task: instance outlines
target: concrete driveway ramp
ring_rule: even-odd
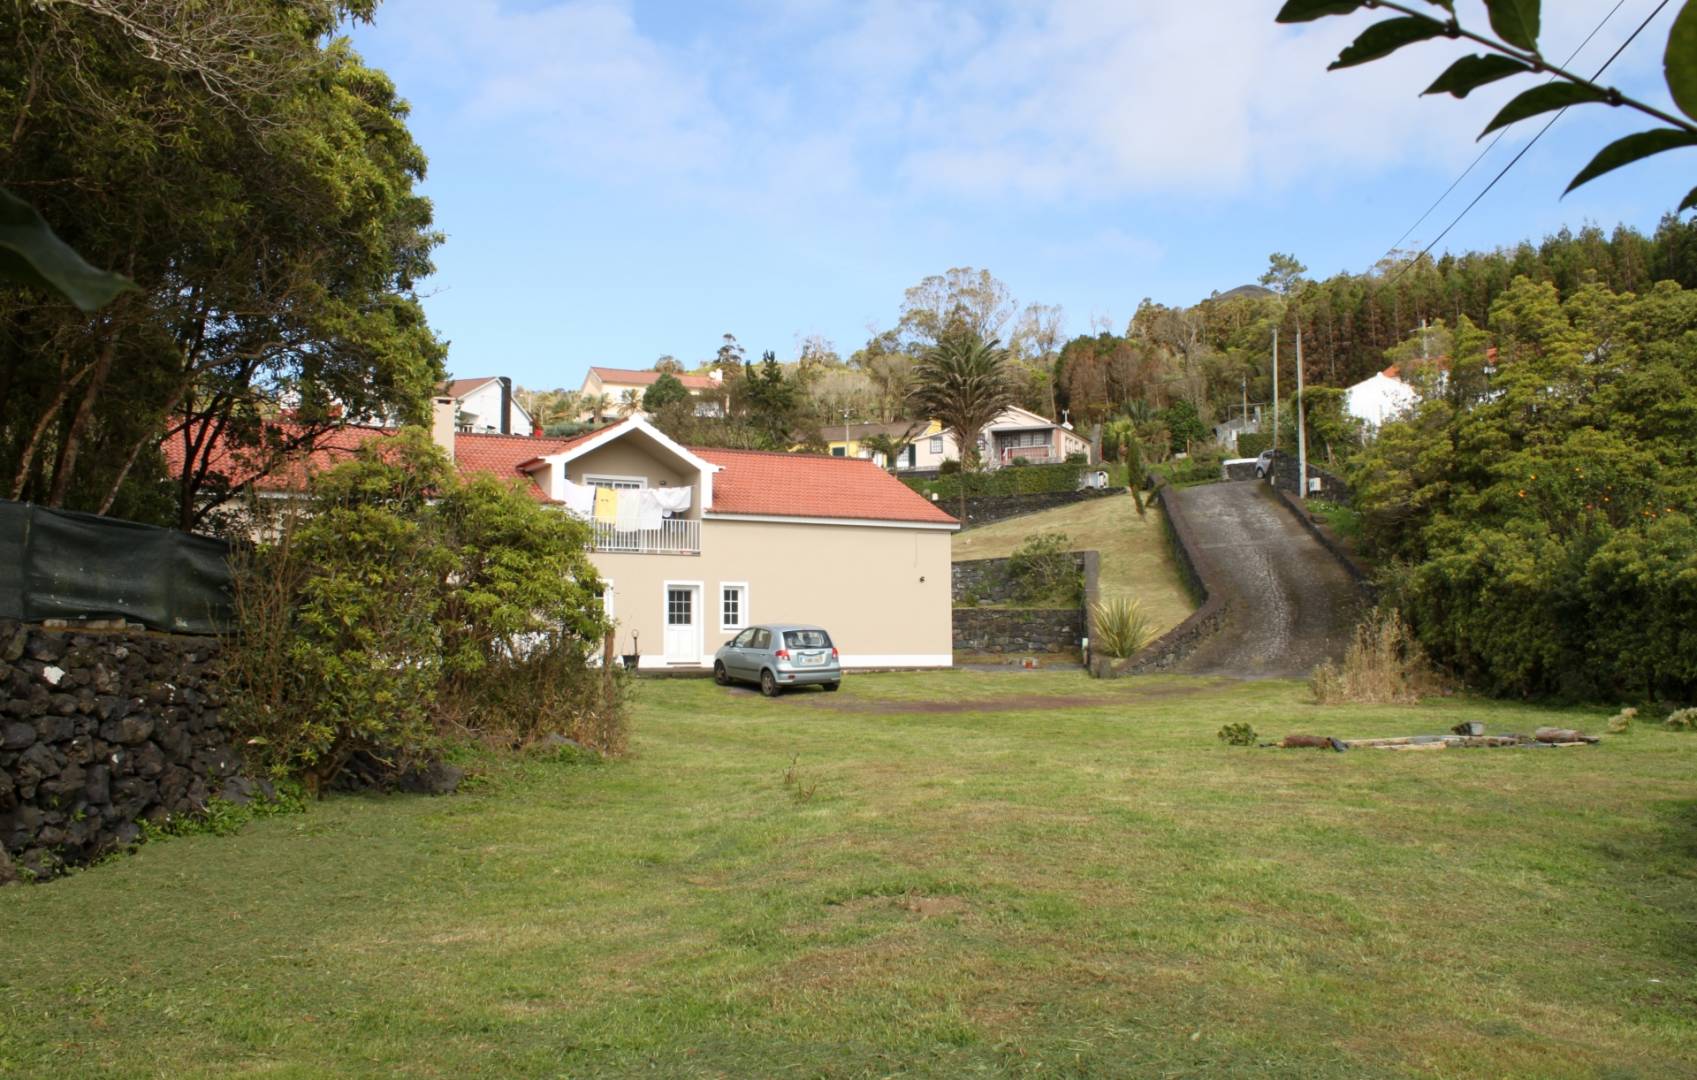
[[[1209,567],[1209,587],[1224,594],[1229,603],[1224,625],[1170,670],[1181,673],[1259,677],[1306,677],[1321,660],[1341,658],[1361,613],[1362,599],[1355,582],[1331,553],[1310,534],[1266,484],[1256,481],[1214,483],[1172,492]]]

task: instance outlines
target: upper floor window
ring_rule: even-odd
[[[930,436],[929,443],[929,453],[936,455],[941,455],[944,451],[944,438],[940,435]]]
[[[583,479],[586,485],[596,487],[603,487],[618,490],[641,490],[647,486],[646,478],[642,477],[621,476],[586,474]]]

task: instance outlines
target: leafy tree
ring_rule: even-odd
[[[876,455],[882,455],[887,470],[893,475],[898,472],[901,457],[913,443],[919,431],[927,424],[924,420],[911,422],[901,433],[876,433],[861,440],[862,445]]]
[[[670,405],[691,401],[691,395],[674,373],[668,372],[662,374],[643,392],[642,407],[646,412],[655,413]]]
[[[1511,77],[1551,75],[1550,80],[1519,94],[1503,107],[1481,133],[1481,137],[1523,119],[1588,103],[1629,107],[1665,125],[1624,137],[1603,148],[1569,183],[1568,191],[1612,170],[1663,152],[1697,145],[1697,45],[1697,4],[1684,4],[1671,26],[1664,54],[1665,81],[1671,97],[1683,115],[1674,115],[1550,62],[1540,51],[1541,0],[1484,0],[1494,38],[1463,26],[1454,11],[1454,0],[1426,0],[1420,5],[1383,0],[1287,0],[1277,17],[1280,23],[1308,22],[1325,16],[1350,14],[1362,8],[1384,8],[1400,14],[1369,26],[1329,67],[1334,70],[1380,59],[1409,44],[1440,38],[1468,40],[1486,49],[1453,62],[1423,93],[1464,97],[1479,87]],[[1697,207],[1696,187],[1681,202],[1679,210]]]
[[[730,378],[741,371],[745,351],[732,333],[725,333],[722,338],[722,342],[716,352],[712,366],[722,372],[725,377]]]
[[[1290,296],[1297,288],[1307,267],[1293,256],[1276,252],[1269,256],[1269,267],[1258,279],[1260,284],[1283,296]]]
[[[674,357],[668,354],[659,358],[654,365],[653,370],[662,374],[669,374],[675,376],[684,372],[684,365]]]
[[[1006,352],[995,339],[986,341],[969,332],[950,336],[923,354],[915,366],[913,399],[922,415],[935,418],[954,433],[959,446],[963,471],[970,472],[979,466],[978,440],[984,428],[1012,403],[1006,372]],[[961,484],[961,520],[965,520],[966,483]]]
[[[1444,396],[1427,399],[1407,420],[1387,424],[1350,471],[1370,551],[1404,568],[1392,576],[1392,593],[1432,655],[1484,688],[1501,693],[1609,697],[1644,695],[1689,699],[1697,694],[1697,651],[1692,648],[1691,612],[1697,608],[1697,470],[1689,450],[1697,441],[1697,294],[1664,282],[1638,297],[1588,285],[1564,301],[1554,285],[1520,278],[1494,302],[1489,327],[1499,354],[1489,393],[1463,403]]]
[[[985,342],[997,338],[1016,308],[1007,286],[986,270],[959,267],[948,270],[945,274],[929,276],[905,292],[898,327],[904,338],[922,348],[938,345],[950,337],[971,336]]]
[[[1175,402],[1162,412],[1162,418],[1167,428],[1171,447],[1174,452],[1187,451],[1195,443],[1201,442],[1208,437],[1208,428],[1202,421],[1194,403],[1188,400],[1181,400]]]
[[[0,289],[0,474],[11,497],[195,526],[236,494],[214,447],[237,447],[265,472],[350,421],[378,415],[420,419],[442,372],[443,348],[429,329],[413,291],[437,242],[428,201],[414,191],[426,162],[405,128],[406,108],[387,79],[331,35],[346,16],[369,17],[370,2],[209,0],[186,19],[182,5],[161,0],[100,4],[79,2],[13,5],[13,48],[0,55],[0,152],[9,185],[27,189],[40,216],[91,262],[120,271],[137,285],[92,317],[39,289]],[[182,449],[180,473],[163,476],[162,437]]]
[[[734,395],[733,401],[745,414],[748,422],[760,439],[763,447],[770,449],[787,449],[800,415],[801,395],[795,382],[787,377],[771,351],[766,351],[759,364],[750,366],[741,382],[739,394]]]

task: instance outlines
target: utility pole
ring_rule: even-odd
[[[1278,446],[1279,418],[1278,359],[1279,329],[1276,323],[1273,330],[1272,349],[1272,381],[1273,417],[1272,448],[1276,450]]]
[[[1299,486],[1299,498],[1305,500],[1308,492],[1305,420],[1305,403],[1303,395],[1303,380],[1302,329],[1299,321],[1296,332],[1296,360],[1298,412]]]

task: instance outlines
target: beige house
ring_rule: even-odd
[[[786,621],[818,624],[830,630],[846,668],[937,667],[952,663],[951,546],[956,520],[869,461],[815,455],[683,447],[639,417],[571,439],[519,439],[449,433],[444,420],[435,427],[438,441],[451,446],[461,471],[494,473],[528,481],[537,497],[566,509],[589,488],[668,491],[678,509],[648,527],[620,528],[618,523],[592,520],[595,564],[608,586],[603,600],[615,622],[618,653],[640,653],[640,668],[708,671],[716,649],[746,625]]]
[[[460,431],[510,434],[524,436],[533,435],[535,428],[532,419],[514,397],[511,379],[503,376],[451,380],[442,387],[443,395],[454,399],[456,406],[456,425]]]
[[[584,401],[604,395],[607,402],[601,416],[627,416],[640,407],[643,394],[659,377],[659,373],[652,370],[638,370],[603,367],[590,367],[579,392]],[[723,415],[724,401],[722,377],[716,369],[709,375],[680,374],[676,376],[688,392],[697,399],[696,415],[715,416]],[[595,409],[586,407],[578,419],[587,420],[594,418]]]

